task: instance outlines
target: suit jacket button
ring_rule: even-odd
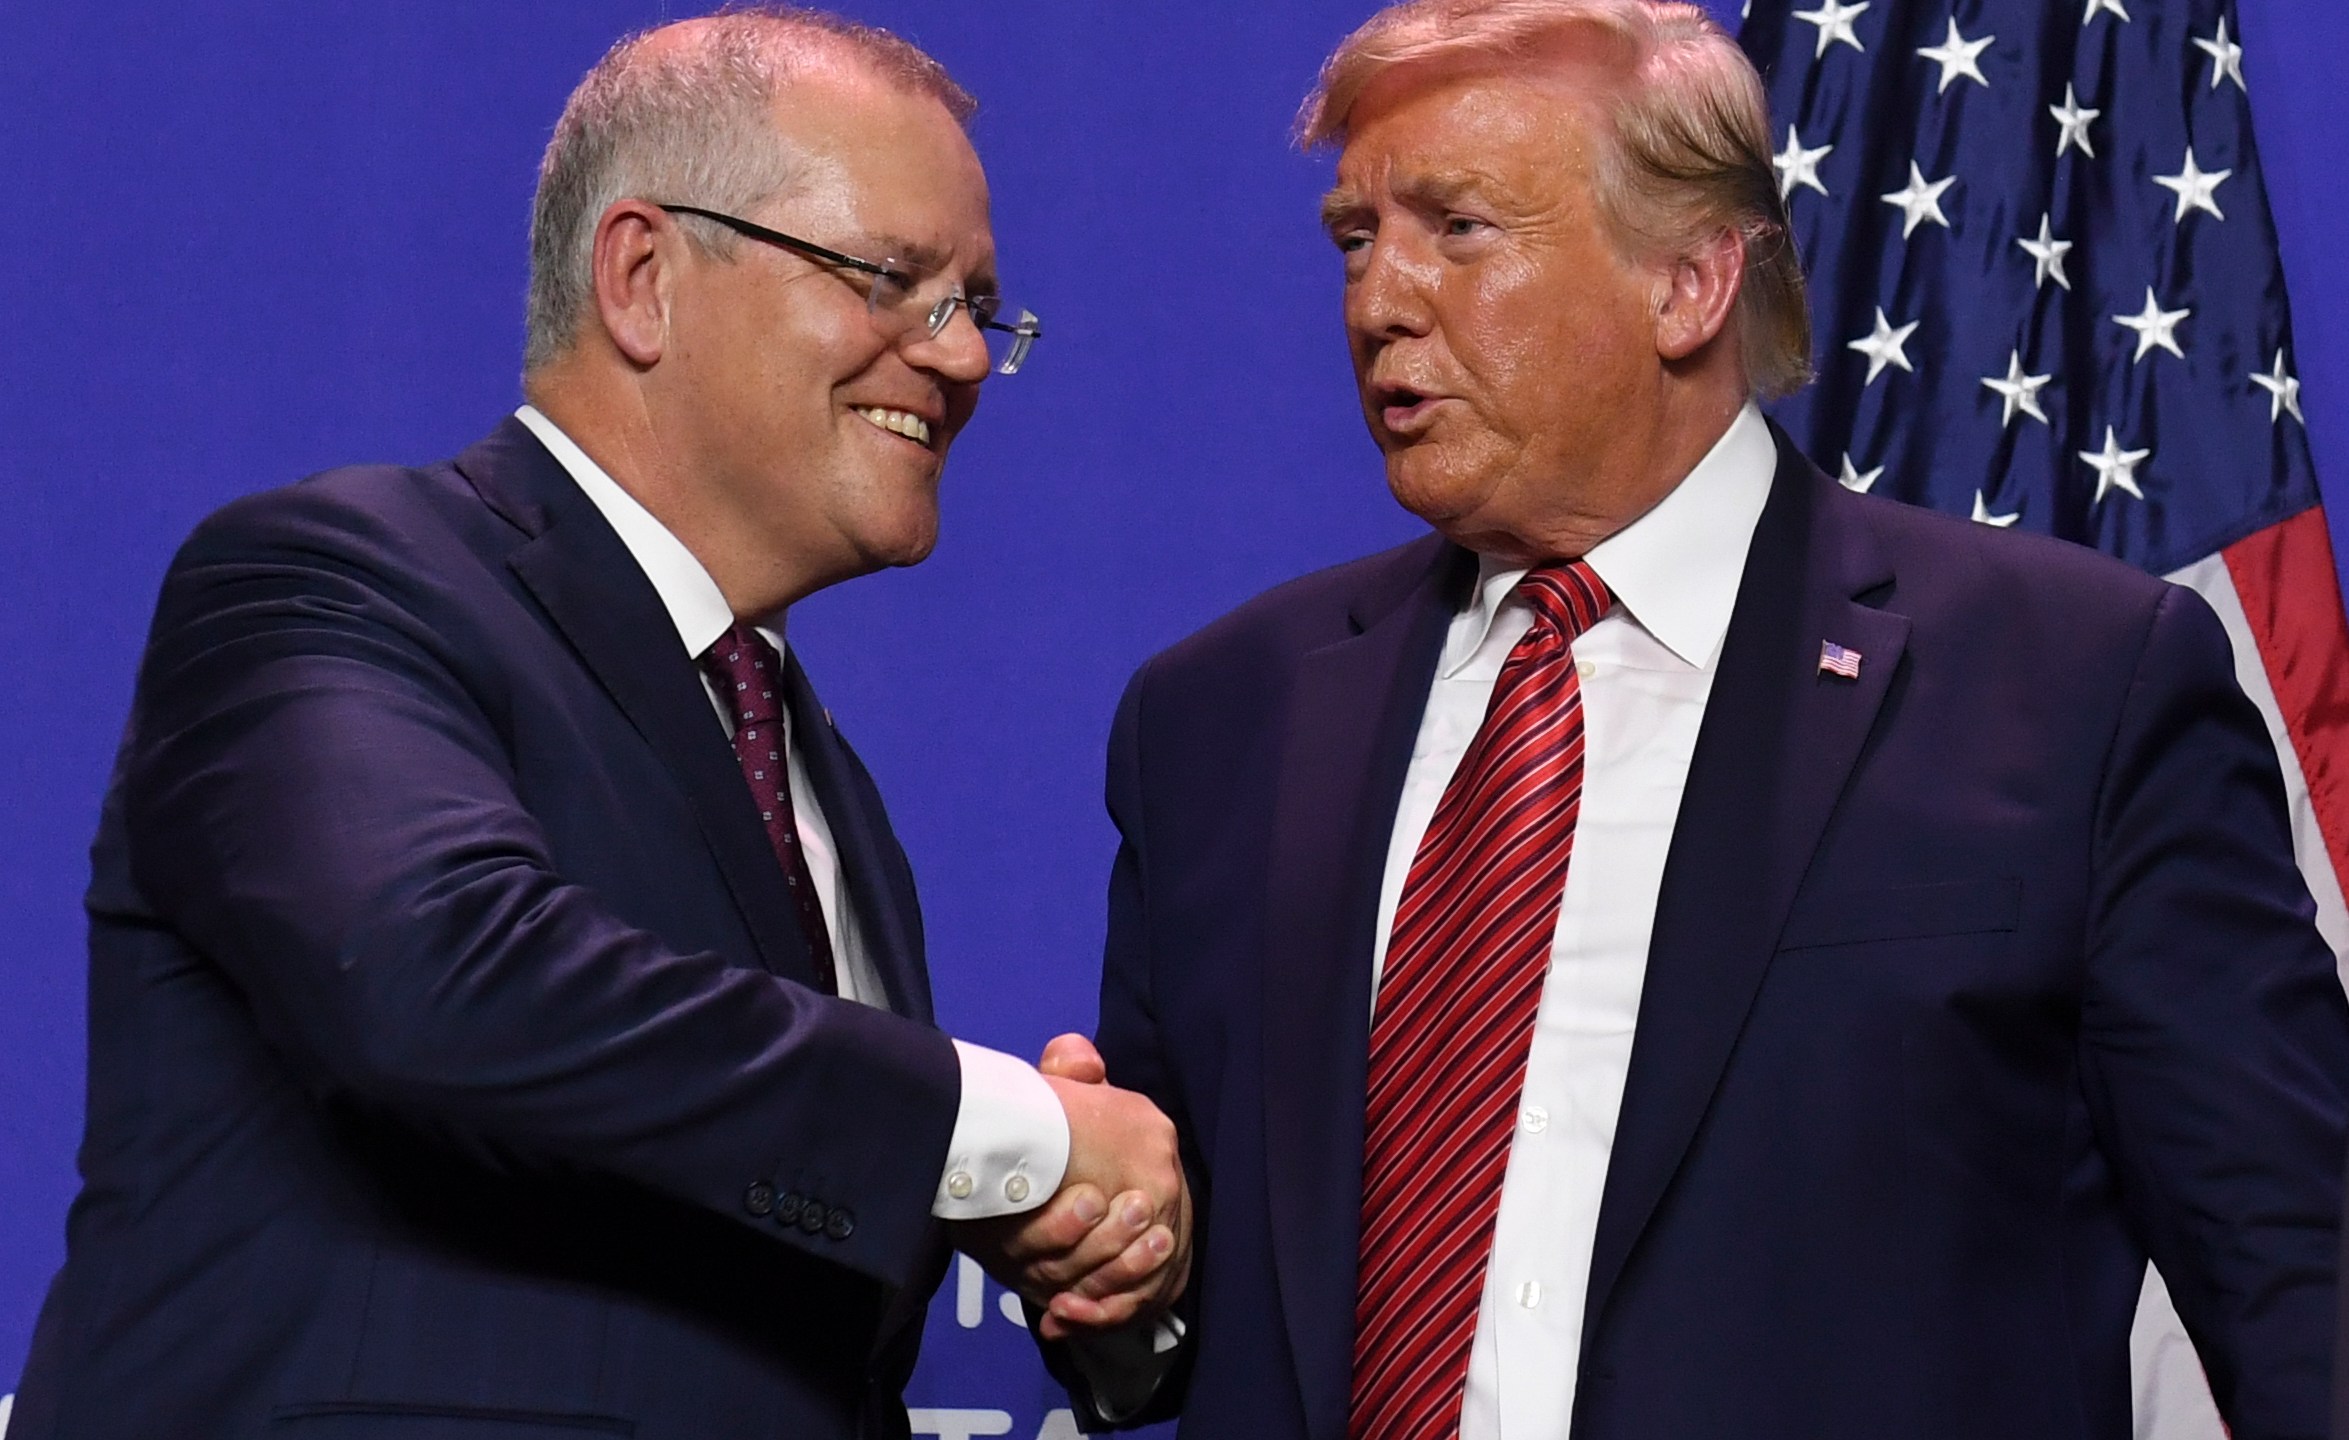
[[[811,1235],[822,1233],[829,1217],[828,1208],[820,1202],[811,1199],[807,1201],[798,1218],[798,1225],[805,1232]]]
[[[832,1210],[826,1222],[824,1233],[833,1241],[844,1241],[854,1233],[855,1225],[852,1212],[844,1207],[837,1207]]]
[[[775,1201],[773,1208],[773,1219],[780,1225],[788,1226],[798,1223],[807,1201],[795,1192],[786,1192]]]
[[[762,1180],[753,1182],[744,1195],[744,1207],[752,1216],[765,1217],[772,1212],[776,1203],[776,1191],[769,1182]]]

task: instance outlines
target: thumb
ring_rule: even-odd
[[[1042,1074],[1081,1083],[1096,1084],[1106,1082],[1106,1067],[1097,1050],[1089,1039],[1081,1034],[1065,1033],[1054,1038],[1046,1047],[1038,1067]]]

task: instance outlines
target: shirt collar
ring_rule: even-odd
[[[1708,669],[1725,637],[1753,533],[1776,473],[1776,445],[1757,406],[1749,401],[1699,464],[1652,509],[1593,548],[1584,557],[1635,622],[1691,668]],[[1445,658],[1444,673],[1448,676],[1472,659],[1526,568],[1480,557],[1479,581],[1471,601],[1471,620]]]
[[[539,439],[610,524],[657,593],[689,655],[697,659],[736,622],[731,608],[706,568],[678,538],[567,435],[533,406],[525,403],[514,415]],[[780,649],[783,642],[783,617],[778,613],[759,628]]]

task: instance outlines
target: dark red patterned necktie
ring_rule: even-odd
[[[1579,809],[1584,753],[1584,715],[1570,643],[1609,608],[1608,590],[1586,563],[1532,570],[1515,587],[1536,618],[1504,663],[1481,726],[1441,798],[1402,887],[1370,1036],[1364,1185],[1350,1434],[1353,1440],[1433,1440],[1458,1434],[1470,1356],[1515,1119]]]
[[[781,695],[783,667],[777,651],[751,626],[737,622],[705,654],[702,662],[736,727],[732,744],[793,898],[820,989],[837,994],[836,963],[815,884],[803,853],[791,801],[786,762],[786,719]]]

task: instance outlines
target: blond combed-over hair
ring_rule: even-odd
[[[526,375],[567,352],[592,303],[592,253],[596,227],[611,204],[627,198],[690,203],[738,215],[754,209],[791,183],[795,158],[782,152],[769,109],[792,75],[829,59],[845,57],[893,87],[938,100],[958,124],[967,125],[977,104],[934,59],[905,39],[823,11],[784,4],[737,4],[696,21],[686,44],[659,44],[665,26],[633,33],[616,43],[583,78],[568,100],[544,156],[534,199],[524,365]],[[724,256],[738,243],[731,233],[712,226],[694,236],[696,244]]]
[[[1593,98],[1611,126],[1613,144],[1602,146],[1596,182],[1601,209],[1626,254],[1697,247],[1726,232],[1738,236],[1744,252],[1744,280],[1735,306],[1748,384],[1765,399],[1792,393],[1812,378],[1811,338],[1805,286],[1772,160],[1766,98],[1760,78],[1735,42],[1698,6],[1673,0],[1404,0],[1379,12],[1344,40],[1328,59],[1298,118],[1299,141],[1308,148],[1344,142],[1352,109],[1374,79],[1405,66],[1489,64],[1497,70],[1551,64],[1565,41],[1586,40],[1571,52],[1607,72],[1615,83]]]

